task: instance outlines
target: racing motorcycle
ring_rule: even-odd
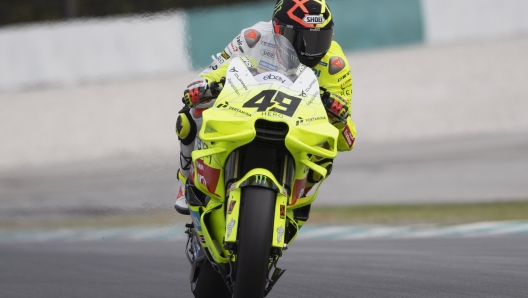
[[[190,278],[191,290],[196,298],[216,297],[253,298],[266,296],[286,270],[277,267],[278,261],[294,240],[307,217],[305,210],[316,199],[321,182],[311,195],[303,194],[309,169],[326,178],[327,169],[315,163],[314,158],[334,158],[337,154],[337,145],[338,130],[328,122],[326,107],[321,100],[318,80],[311,69],[299,63],[294,51],[286,40],[268,40],[263,39],[252,50],[250,55],[233,58],[229,63],[224,85],[211,107],[203,112],[203,120],[192,156],[190,176],[186,185],[186,197],[193,222],[186,225],[187,241],[186,254],[191,264]]]

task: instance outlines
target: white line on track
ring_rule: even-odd
[[[297,238],[301,241],[311,239],[322,239],[331,241],[388,238],[392,239],[415,238],[460,237],[478,237],[504,235],[528,235],[528,221],[505,221],[503,222],[483,222],[443,227],[416,226],[324,226],[308,225],[302,228]],[[186,239],[183,224],[177,224],[172,226],[156,227],[131,227],[127,228],[87,229],[34,230],[20,231],[0,231],[0,242],[49,242],[72,241],[113,241],[117,240],[138,241],[158,240],[163,241],[174,241]]]

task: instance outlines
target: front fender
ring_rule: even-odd
[[[277,193],[274,220],[272,243],[273,247],[284,248],[286,225],[286,211],[288,199],[287,190],[281,186],[271,172],[265,169],[257,168],[250,171],[243,177],[239,180],[230,186],[228,197],[225,238],[225,243],[236,243],[238,236],[238,227],[240,219],[240,209],[242,197],[242,188],[249,186],[254,186],[268,188],[273,190]]]

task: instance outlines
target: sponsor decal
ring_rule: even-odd
[[[347,77],[350,76],[350,71],[348,72],[338,79],[338,82],[340,82]]]
[[[285,197],[288,197],[288,194],[286,189],[284,187],[281,192]]]
[[[286,206],[281,204],[280,207],[280,217],[281,219],[285,219],[286,212],[286,208],[285,208]]]
[[[249,68],[253,68],[254,67],[252,63],[249,59],[245,57],[241,57],[241,58],[244,62]]]
[[[180,188],[178,193],[176,197],[176,199],[178,199],[184,196],[183,189],[184,188]]]
[[[296,71],[296,75],[299,76],[306,68],[306,66],[301,64],[297,69]]]
[[[340,87],[343,88],[350,86],[352,81],[352,78],[349,78],[349,79],[342,83],[341,83]]]
[[[245,36],[246,38],[253,39],[258,39],[257,33],[256,30],[252,29],[247,31],[246,30]]]
[[[253,115],[245,111],[235,107],[231,107],[230,105],[229,110],[230,110],[234,111],[238,113],[242,114],[246,116],[251,116]]]
[[[268,70],[275,71],[279,70],[278,69],[278,66],[272,64],[265,61],[261,61],[260,60],[259,65]]]
[[[302,93],[297,96],[305,97],[307,96],[307,95],[303,89],[301,92]]]
[[[235,73],[235,76],[242,85],[245,90],[249,90],[248,89],[246,85],[240,77],[238,73]]]
[[[292,204],[290,205],[294,205],[297,201],[297,199],[303,197],[304,193],[304,189],[306,184],[307,178],[306,176],[304,179],[296,179],[294,185],[292,195],[293,195],[292,200]]]
[[[350,90],[342,90],[340,93],[341,96],[350,96],[352,95],[352,91]]]
[[[216,64],[215,65],[211,65],[210,67],[212,70],[216,70],[218,67]]]
[[[282,11],[283,1],[285,0],[279,0],[276,4],[274,8],[274,12],[273,16],[274,15],[280,11],[281,9]]]
[[[281,243],[284,233],[284,229],[283,229],[282,225],[278,228],[277,229],[277,242],[280,243]]]
[[[329,73],[332,75],[336,74],[342,70],[346,65],[346,64],[342,58],[337,56],[334,56],[330,58]]]
[[[236,47],[233,43],[233,42],[230,43],[231,49],[233,52],[238,52],[238,47]]]
[[[321,61],[320,60],[319,64],[326,67],[327,66],[329,65],[325,62]]]
[[[308,24],[322,24],[327,20],[322,16],[306,15],[303,19],[304,22]]]
[[[230,59],[230,55],[227,54],[225,50],[223,51],[222,51],[220,55],[226,60]]]
[[[302,52],[300,53],[304,56],[313,57],[319,56],[323,53],[316,53],[314,54]]]
[[[307,92],[310,90],[317,81],[317,80],[314,79],[305,90]]]
[[[231,220],[228,225],[227,228],[227,238],[229,238],[232,233],[233,228],[236,222],[234,219],[231,219]]]
[[[243,42],[242,44],[242,39],[241,35],[239,35],[236,37],[236,41],[238,45],[238,46],[242,46]]]
[[[275,112],[274,112],[264,111],[266,112],[261,112],[261,115],[264,116],[279,118],[283,118],[284,117],[283,114]]]
[[[234,67],[233,67],[228,71],[231,72],[238,72],[238,70]]]
[[[244,32],[244,37],[247,44],[250,48],[252,48],[257,44],[261,37],[261,35],[259,31],[253,29],[249,29]]]
[[[267,185],[267,178],[268,180],[267,176],[260,174],[258,174],[254,176],[255,178],[255,182],[256,184]]]
[[[232,212],[236,204],[236,201],[235,200],[231,200],[229,206],[228,210],[228,214],[232,214]]]
[[[312,70],[317,77],[319,78],[321,74],[321,71],[315,68],[312,68]]]
[[[355,139],[352,135],[350,129],[348,125],[346,125],[342,133],[343,136],[349,147],[349,148],[353,148],[352,147],[354,143]]]
[[[198,181],[206,187],[208,191],[218,197],[218,196],[215,192],[218,182],[220,174],[220,170],[213,168],[209,166],[204,163],[203,159],[196,160],[196,164],[198,172]]]
[[[191,210],[192,220],[193,223],[195,228],[199,231],[202,231],[202,228],[200,222],[200,214],[197,212]]]
[[[272,48],[275,48],[276,47],[275,44],[267,42],[263,40],[260,42],[265,46]]]
[[[264,49],[260,51],[262,57],[263,56],[271,59],[275,59],[275,53],[271,51]]]
[[[280,76],[272,74],[269,74],[265,76],[264,75],[263,80],[273,80],[278,81],[285,84],[286,80]]]
[[[235,87],[231,79],[229,78],[228,77],[227,82],[232,89],[234,90],[237,95],[240,95],[240,93],[238,89],[238,88]]]
[[[304,123],[308,124],[309,123],[313,121],[324,120],[328,119],[327,118],[323,116],[318,116],[320,117],[313,117],[305,119],[298,117],[299,120],[296,121],[296,126],[297,126]]]
[[[234,183],[230,186],[230,190],[232,191],[236,189],[237,185],[238,184]]]

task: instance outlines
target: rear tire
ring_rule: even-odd
[[[260,298],[264,297],[272,238],[274,216],[276,197],[276,192],[270,189],[255,187],[245,187],[242,194],[243,204],[241,218],[239,225],[239,237],[238,252],[236,264],[236,279],[233,298]]]
[[[232,296],[222,278],[220,274],[215,271],[212,266],[207,260],[199,266],[198,278],[195,283],[191,283],[191,290],[193,293],[195,298],[209,298],[213,297],[224,298],[231,298]]]

